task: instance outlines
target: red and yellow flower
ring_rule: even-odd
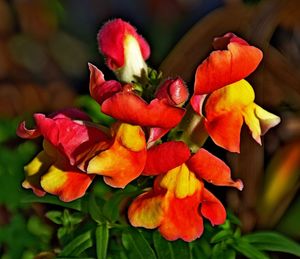
[[[232,152],[239,152],[240,148],[240,132],[244,121],[252,133],[252,137],[261,145],[261,137],[266,131],[280,122],[280,117],[268,112],[254,103],[255,94],[250,84],[244,78],[255,70],[262,58],[262,52],[253,46],[249,46],[247,42],[231,33],[229,33],[221,37],[215,39],[214,46],[217,50],[213,51],[210,55],[197,69],[195,77],[195,93],[191,100],[191,104],[196,112],[205,117],[204,124],[207,131],[210,136],[216,144]]]
[[[75,109],[70,109],[52,115],[48,117],[42,114],[34,114],[36,129],[27,129],[24,121],[18,126],[17,134],[21,137],[30,139],[42,136],[44,137],[43,145],[44,149],[25,167],[26,178],[22,185],[26,188],[32,188],[35,194],[42,197],[46,192],[56,195],[63,201],[71,201],[84,195],[96,174],[103,175],[106,182],[110,185],[116,187],[123,187],[142,173],[146,159],[146,145],[144,133],[140,127],[122,123],[118,123],[114,125],[112,132],[105,128],[92,123],[87,115]],[[124,162],[121,168],[119,161]]]
[[[131,224],[136,227],[144,227],[150,229],[158,228],[161,234],[168,240],[175,240],[180,238],[186,241],[191,241],[201,236],[203,229],[203,221],[202,216],[208,219],[212,225],[216,225],[224,223],[226,216],[226,212],[221,202],[211,193],[205,188],[203,180],[216,185],[237,187],[240,191],[243,187],[241,180],[233,181],[230,176],[230,169],[225,163],[202,148],[195,154],[191,156],[189,149],[183,142],[167,142],[149,149],[146,164],[143,175],[157,175],[152,189],[142,194],[135,199],[129,207],[128,215]]]

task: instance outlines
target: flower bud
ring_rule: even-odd
[[[181,78],[177,77],[179,78],[173,79],[168,79],[160,86],[159,87],[156,92],[156,98],[161,99],[167,99],[168,103],[171,105],[177,106],[181,106],[185,103],[188,98],[189,93],[187,87]]]
[[[128,23],[120,19],[116,19],[106,23],[100,30],[98,34],[99,51],[105,56],[108,67],[115,73],[119,80],[126,82],[136,81],[136,78],[140,77],[144,74],[147,75],[147,67],[145,60],[150,56],[150,49],[148,43],[137,33],[135,28]]]

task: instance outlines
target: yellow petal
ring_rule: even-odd
[[[252,134],[253,139],[258,143],[261,145],[261,140],[260,135],[261,137],[261,131],[260,122],[258,118],[256,117],[255,112],[255,105],[254,103],[246,107],[243,112],[243,115],[245,122],[249,128]]]
[[[255,105],[255,113],[260,122],[261,130],[262,131],[261,135],[263,135],[271,128],[275,126],[280,123],[281,119],[277,116],[265,110],[259,106],[257,105]]]

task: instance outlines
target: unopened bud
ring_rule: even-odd
[[[156,92],[156,98],[161,99],[167,99],[168,103],[175,106],[181,106],[187,101],[189,94],[188,89],[186,85],[181,78],[177,77],[179,78],[173,79],[168,79],[160,86],[159,87]]]

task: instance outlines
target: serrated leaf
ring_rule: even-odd
[[[167,258],[171,259],[175,259],[174,251],[171,242],[164,239],[158,231],[154,231],[153,233],[153,237],[154,247],[158,257],[158,259],[163,259]]]
[[[109,240],[109,232],[108,225],[106,224],[102,224],[98,226],[97,226],[95,234],[96,236],[96,242],[97,258],[100,259],[106,258],[107,253],[107,249]]]
[[[129,254],[129,258],[138,259],[156,259],[156,256],[153,250],[150,245],[141,233],[141,232],[133,228],[131,228],[126,231],[123,232],[122,237],[122,242],[125,248],[128,252]]]
[[[278,233],[274,232],[257,232],[259,233],[254,233],[243,236],[243,240],[245,240],[250,243],[257,248],[261,250],[270,251],[283,252],[292,254],[300,257],[300,244],[299,244],[292,240]]]
[[[92,236],[92,231],[90,230],[80,235],[75,238],[69,243],[67,244],[61,252],[59,256],[76,256],[81,255],[78,253],[81,253],[86,249],[92,246],[93,245]]]
[[[267,256],[256,248],[256,247],[249,243],[241,239],[239,239],[234,243],[230,244],[236,251],[245,256],[252,259],[268,259],[269,257]]]

